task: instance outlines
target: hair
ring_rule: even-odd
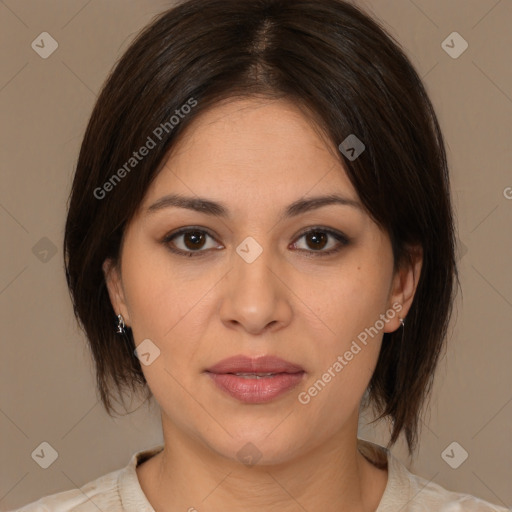
[[[106,79],[92,113],[82,142],[69,201],[64,240],[65,270],[75,315],[87,337],[96,368],[97,388],[106,411],[112,416],[113,402],[127,390],[145,390],[147,400],[151,396],[138,359],[134,354],[135,345],[130,328],[124,342],[115,332],[115,317],[101,265],[108,257],[118,264],[124,233],[168,153],[186,127],[203,112],[224,100],[248,97],[291,100],[300,107],[336,147],[352,133],[365,144],[365,151],[356,159],[349,159],[339,150],[338,156],[370,217],[389,235],[396,269],[412,260],[412,246],[421,246],[423,261],[417,288],[404,328],[384,335],[378,361],[367,390],[368,399],[380,417],[392,420],[389,448],[404,432],[410,455],[416,449],[421,410],[431,391],[433,376],[444,344],[455,298],[454,280],[457,276],[454,227],[446,152],[438,120],[421,80],[399,43],[376,21],[349,2],[331,0],[188,0],[158,15],[133,41]],[[142,158],[134,160],[134,153],[151,139],[155,146]]]

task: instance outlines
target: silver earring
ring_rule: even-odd
[[[403,318],[399,317],[399,321],[400,321],[402,327],[406,326],[405,325],[405,322]]]
[[[123,335],[126,334],[124,319],[120,313],[117,317],[118,320],[116,333],[123,334]]]

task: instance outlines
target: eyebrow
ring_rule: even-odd
[[[174,207],[191,210],[217,217],[226,218],[230,217],[229,209],[223,204],[206,198],[198,197],[188,197],[176,194],[170,194],[159,199],[146,209],[146,214],[151,214],[167,208]],[[280,216],[280,220],[297,216],[304,213],[326,206],[335,204],[352,207],[363,212],[363,207],[361,203],[355,200],[335,194],[313,197],[306,199],[300,199],[290,204]]]

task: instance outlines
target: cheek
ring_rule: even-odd
[[[123,277],[125,296],[132,326],[136,339],[150,338],[157,340],[163,340],[171,334],[180,321],[187,321],[187,316],[207,289],[205,284],[187,279],[186,275],[176,272],[176,268],[171,259],[162,248],[143,240],[134,239],[123,255]]]
[[[299,399],[302,414],[317,418],[317,422],[325,435],[331,434],[338,429],[340,425],[344,425],[353,414],[357,414],[362,397],[372,377],[378,358],[382,341],[382,333],[367,338],[364,342],[360,341],[360,333],[365,331],[359,327],[369,323],[364,320],[370,317],[368,310],[365,314],[355,310],[352,319],[347,315],[348,309],[343,313],[347,321],[338,320],[337,324],[333,316],[332,320],[337,336],[326,337],[315,349],[316,364]]]
[[[358,408],[360,400],[371,378],[377,362],[382,341],[382,329],[377,328],[380,317],[386,310],[389,281],[388,268],[373,258],[365,257],[361,251],[353,261],[349,261],[319,287],[315,293],[308,292],[308,303],[315,312],[323,325],[324,336],[316,336],[314,374],[310,376],[304,401],[311,401],[306,407],[312,406],[320,416],[332,415],[330,422],[334,419],[341,420],[343,416]]]
[[[140,364],[149,387],[157,402],[166,410],[178,409],[184,417],[198,413],[190,396],[184,389],[193,389],[191,382],[191,369],[197,367],[199,343],[207,301],[203,297],[211,285],[204,281],[191,281],[172,269],[169,258],[146,250],[129,253],[123,260],[123,276],[126,283],[125,290],[133,334],[136,346],[149,346],[151,352],[158,355],[148,365]],[[155,345],[146,344],[148,339]]]
[[[188,382],[190,376],[202,363],[207,347],[202,346],[205,328],[214,309],[212,302],[214,296],[213,289],[221,276],[214,272],[192,274],[191,270],[181,270],[163,250],[140,245],[138,249],[129,252],[123,260],[123,276],[126,283],[125,291],[135,343],[137,347],[143,340],[150,339],[161,352],[154,365],[142,366],[147,382],[156,386],[165,381],[167,387],[172,379],[170,373],[182,382]]]
[[[323,322],[328,336],[319,340],[327,346],[332,346],[338,350],[342,350],[350,345],[350,341],[355,338],[366,329],[375,324],[381,314],[386,312],[390,276],[387,268],[360,253],[354,256],[353,263],[349,260],[327,279],[323,280],[322,284],[316,288],[305,282],[303,292],[308,304],[314,312]]]

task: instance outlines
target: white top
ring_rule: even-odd
[[[388,468],[388,481],[376,512],[478,512],[508,512],[510,509],[495,505],[470,495],[449,491],[439,485],[413,474],[386,448],[362,439],[358,439],[358,450],[376,466]],[[164,446],[160,444],[150,449],[137,452],[133,454],[127,466],[102,476],[86,484],[80,488],[54,494],[40,499],[21,508],[16,512],[90,512],[155,512],[140,486],[135,468],[139,464],[162,450]]]

